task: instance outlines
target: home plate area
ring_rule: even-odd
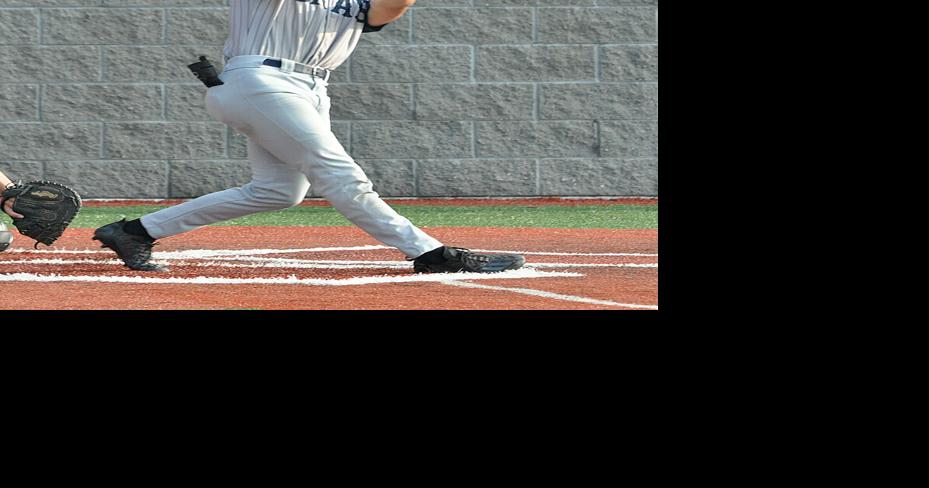
[[[0,282],[17,282],[19,286],[42,284],[45,295],[53,288],[69,289],[99,287],[100,309],[119,301],[107,301],[106,296],[122,293],[138,296],[146,294],[138,288],[150,287],[162,299],[157,307],[147,307],[145,303],[121,305],[116,308],[197,308],[198,304],[208,308],[229,308],[213,300],[198,300],[197,295],[206,293],[205,286],[222,295],[249,296],[259,290],[262,296],[253,302],[256,308],[310,309],[323,308],[358,309],[391,308],[389,299],[399,308],[446,309],[579,309],[616,309],[657,310],[657,254],[644,252],[589,253],[508,249],[472,249],[484,252],[516,252],[526,255],[527,263],[522,269],[495,273],[415,274],[411,262],[403,259],[394,248],[376,245],[275,249],[198,249],[154,251],[152,261],[167,266],[168,272],[154,273],[129,270],[110,250],[14,248],[0,254]],[[184,289],[178,293],[187,300],[171,300],[163,296],[166,289]],[[249,303],[237,298],[231,307],[248,308]],[[409,285],[419,286],[421,298],[418,303]],[[325,293],[294,291],[307,288],[327,289]],[[408,285],[402,294],[390,291],[398,285]],[[312,296],[317,299],[292,300],[295,295]],[[342,297],[325,300],[340,288]],[[58,308],[53,295],[49,308]],[[445,292],[435,293],[435,286],[443,287]],[[447,297],[431,301],[430,296]],[[93,303],[86,304],[85,308],[95,308]]]

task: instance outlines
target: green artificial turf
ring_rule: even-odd
[[[535,227],[550,228],[603,228],[626,229],[654,229],[658,227],[658,205],[628,205],[534,206],[439,206],[417,205],[391,205],[394,209],[420,227],[463,226]],[[215,224],[223,226],[348,226],[352,224],[331,207],[299,206],[284,210],[259,213]],[[132,219],[166,207],[162,206],[130,206],[102,207],[84,206],[72,223],[72,227],[96,228],[124,217]]]

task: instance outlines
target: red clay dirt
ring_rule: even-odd
[[[471,288],[431,282],[421,282],[328,286],[293,284],[259,284],[123,283],[16,281],[17,294],[7,294],[0,309],[17,310],[41,309],[134,310],[138,309],[199,310],[260,309],[291,310],[625,310],[631,305],[654,307],[658,304],[658,267],[544,267],[542,272],[572,272],[583,276],[464,280],[474,285],[533,290],[541,296],[496,289]],[[346,264],[338,268],[225,267],[218,264],[250,265],[255,263],[194,258],[168,261],[168,273],[136,272],[110,261],[118,258],[90,239],[94,229],[71,228],[50,249],[40,245],[42,252],[30,252],[32,241],[19,235],[9,250],[0,254],[0,279],[18,272],[38,281],[48,276],[179,278],[211,277],[220,278],[289,278],[342,280],[357,277],[413,277],[412,266],[396,249],[276,253],[256,257],[319,260],[388,261],[400,266],[368,269]],[[528,252],[595,253],[639,253],[647,256],[593,256],[526,254],[527,266],[545,263],[656,265],[658,230],[423,227],[430,234],[449,245],[479,249]],[[307,248],[382,245],[356,227],[209,227],[160,241],[154,252],[194,250],[246,249],[303,249]],[[102,253],[57,253],[75,250],[106,251]],[[60,259],[77,263],[43,262],[38,260]],[[607,301],[611,303],[589,303],[583,300]]]

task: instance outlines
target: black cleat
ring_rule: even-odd
[[[491,273],[517,269],[525,265],[525,259],[522,255],[510,254],[485,254],[475,253],[467,249],[451,247],[446,246],[443,255],[445,261],[438,264],[427,263],[418,259],[414,260],[414,271],[418,273],[433,273],[468,272]]]
[[[141,271],[166,271],[165,267],[149,262],[151,255],[151,250],[154,245],[155,241],[146,237],[133,235],[125,232],[123,228],[126,223],[125,218],[120,221],[106,225],[95,230],[93,239],[101,242],[103,248],[108,248],[116,252],[128,268]]]

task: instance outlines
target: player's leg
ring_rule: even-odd
[[[313,82],[309,77],[305,80],[274,71],[252,69],[233,80],[237,90],[237,99],[247,105],[241,109],[220,114],[225,122],[244,132],[275,157],[290,166],[300,168],[318,194],[327,199],[335,209],[374,238],[401,251],[412,259],[429,251],[442,247],[441,243],[424,232],[383,202],[362,170],[347,153],[331,130],[329,119],[320,113],[324,99],[302,83],[312,86]]]
[[[128,222],[124,219],[96,229],[93,239],[98,241],[105,247],[114,250],[130,269],[145,271],[163,271],[164,267],[150,262],[152,248],[157,239],[193,230],[206,225],[258,212],[287,208],[300,203],[306,195],[309,185],[302,172],[284,164],[253,142],[249,140],[249,155],[253,176],[252,181],[242,187],[215,192],[163,210],[158,211]]]
[[[464,248],[444,246],[435,247],[438,242],[421,231],[391,209],[372,190],[372,186],[361,169],[347,153],[342,146],[335,141],[338,146],[336,153],[336,162],[354,176],[353,185],[339,185],[337,179],[314,178],[314,171],[320,171],[316,164],[307,165],[308,176],[311,180],[322,179],[317,185],[316,191],[326,197],[339,211],[348,216],[350,212],[358,212],[359,219],[350,219],[373,236],[386,243],[390,242],[378,236],[374,231],[379,231],[387,235],[406,235],[408,239],[424,236],[420,246],[411,248],[414,254],[395,244],[410,257],[415,259],[413,265],[415,272],[496,272],[520,268],[526,262],[522,255],[501,253],[493,254],[476,253]],[[330,128],[329,115],[330,102],[325,83],[314,83],[312,88],[320,100],[317,110],[324,121],[328,130]],[[365,216],[373,217],[375,221],[389,224],[386,228],[372,225],[366,228],[363,224]],[[386,207],[390,212],[372,211],[372,207],[377,208]],[[328,175],[328,167],[322,167],[322,175]],[[330,188],[325,188],[324,184],[329,184]],[[430,250],[424,252],[417,249]]]
[[[158,239],[186,232],[211,224],[259,212],[289,208],[303,202],[309,187],[309,183],[303,173],[295,167],[286,165],[249,138],[247,149],[252,172],[252,180],[244,186],[215,192],[141,217],[141,223],[152,238]]]

